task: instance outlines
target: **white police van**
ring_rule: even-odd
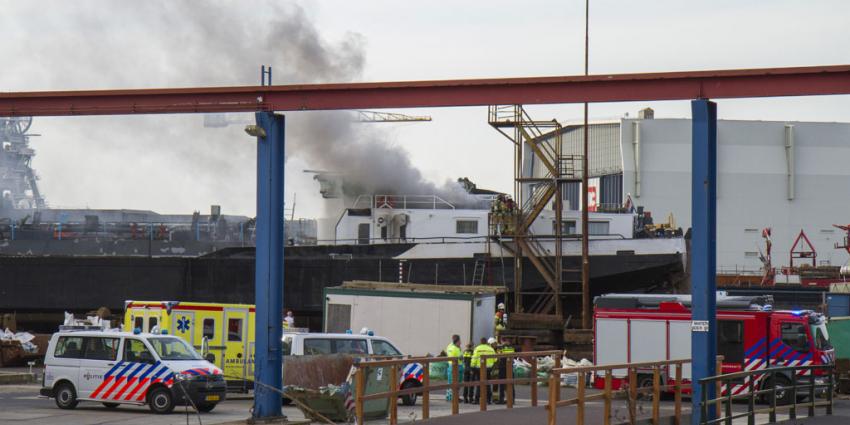
[[[162,414],[171,412],[176,404],[190,404],[203,412],[209,412],[225,398],[226,384],[221,370],[201,357],[190,345],[180,338],[168,335],[135,332],[99,331],[82,331],[74,330],[55,333],[50,340],[46,355],[41,395],[55,399],[57,406],[63,409],[74,409],[80,401],[99,402],[110,409],[122,404],[141,405],[148,404],[153,412]]]

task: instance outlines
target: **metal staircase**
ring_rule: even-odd
[[[517,210],[511,212],[513,225],[501,235],[515,239],[513,253],[519,258],[527,257],[548,285],[531,306],[536,312],[561,314],[561,298],[565,283],[575,281],[570,277],[574,271],[565,272],[563,268],[562,243],[563,234],[562,223],[562,183],[579,179],[581,155],[562,155],[562,126],[556,121],[534,121],[521,105],[495,105],[488,108],[488,123],[513,143],[515,148],[514,157],[515,198],[517,202]],[[532,233],[531,226],[544,210],[554,203],[555,216],[554,252],[546,250],[540,242]],[[522,287],[522,261],[515,261],[514,292],[521,299]],[[542,167],[534,171],[522,157],[530,152]],[[521,311],[521,301],[516,301],[515,311]]]

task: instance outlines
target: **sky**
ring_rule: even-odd
[[[482,1],[441,1],[421,2],[320,0],[308,1],[45,1],[31,2],[0,0],[0,91],[256,85],[261,64],[273,66],[275,84],[575,75],[583,73],[584,1]],[[164,213],[208,212],[211,204],[221,205],[223,214],[255,215],[255,141],[242,131],[251,114],[234,114],[228,117],[238,123],[224,128],[206,128],[200,115],[36,118],[31,131],[40,188],[52,207],[149,209]],[[590,74],[850,64],[850,1],[670,1],[632,2],[596,0],[590,4]],[[328,215],[312,175],[302,171],[337,165],[360,171],[373,169],[376,156],[400,165],[411,177],[438,186],[465,176],[483,187],[505,191],[512,190],[512,152],[510,143],[486,124],[486,107],[396,110],[408,114],[433,116],[432,123],[362,124],[348,122],[345,114],[287,113],[286,199],[298,218]],[[831,121],[850,122],[850,97],[844,96],[717,101],[720,119]],[[648,106],[660,117],[689,117],[688,101],[591,104],[590,119],[616,118]],[[580,120],[580,105],[528,106],[535,119]]]

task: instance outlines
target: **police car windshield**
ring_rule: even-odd
[[[159,356],[162,360],[202,360],[202,358],[194,349],[181,339],[174,337],[155,337],[149,339],[149,341],[156,351]]]

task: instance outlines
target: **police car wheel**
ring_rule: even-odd
[[[74,409],[78,404],[76,392],[72,384],[65,382],[56,387],[55,394],[55,401],[58,407],[62,409]]]
[[[418,394],[414,393],[414,394],[405,395],[401,396],[403,406],[412,406],[416,404],[418,398]],[[411,381],[407,381],[402,384],[401,389],[405,389],[412,388],[421,386],[417,382]]]
[[[149,407],[154,413],[161,414],[165,414],[169,413],[173,410],[174,406],[173,398],[170,389],[163,387],[159,387],[152,391],[149,397]]]
[[[119,405],[119,403],[111,403],[106,402],[102,403],[106,408],[113,409],[118,407]]]

